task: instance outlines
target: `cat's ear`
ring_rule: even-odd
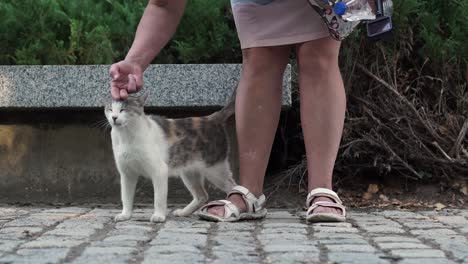
[[[149,92],[144,92],[143,94],[138,97],[138,100],[141,105],[145,105],[146,102],[149,96]]]

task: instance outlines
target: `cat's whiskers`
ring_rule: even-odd
[[[91,127],[96,128],[104,132],[106,132],[111,129],[111,125],[109,123],[107,119],[101,119],[103,120],[99,120],[91,125]]]

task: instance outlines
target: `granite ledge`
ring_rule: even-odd
[[[38,66],[0,66],[0,110],[27,109],[82,109],[102,107],[104,101],[109,99],[109,65],[40,65]],[[185,108],[198,109],[218,107],[225,104],[239,80],[241,71],[241,64],[163,64],[159,65],[152,65],[146,70],[144,78],[144,90],[150,93],[148,107],[170,109]],[[291,104],[291,68],[288,64],[283,80],[283,91],[282,106],[288,108]]]

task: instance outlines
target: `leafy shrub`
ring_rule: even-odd
[[[0,44],[0,64],[109,64],[124,57],[132,43],[136,28],[146,5],[147,0],[130,1],[118,0],[108,0],[104,1],[96,0],[71,1],[59,0],[27,0],[21,1],[5,0],[0,3],[0,16],[2,20],[0,24],[1,39]],[[209,62],[223,60],[238,60],[239,46],[232,20],[228,13],[229,0],[193,0],[188,2],[187,8],[176,35],[163,52],[158,58],[158,62],[170,63]]]

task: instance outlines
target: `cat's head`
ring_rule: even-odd
[[[119,101],[113,100],[108,101],[105,105],[105,115],[109,123],[113,127],[123,127],[129,124],[134,118],[144,115],[144,105],[147,98],[149,94],[144,94],[139,96],[129,96],[128,99]]]

